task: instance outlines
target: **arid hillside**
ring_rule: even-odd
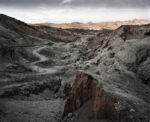
[[[114,30],[104,29],[99,31],[76,29],[60,29],[51,27],[44,25],[30,25],[5,15],[0,15],[0,122],[98,122],[146,122],[150,121],[150,41],[150,24],[144,25],[123,25]]]

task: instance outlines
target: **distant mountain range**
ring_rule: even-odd
[[[59,28],[68,29],[72,28],[81,29],[85,29],[96,30],[109,29],[113,30],[116,29],[122,25],[137,25],[150,24],[150,20],[138,19],[133,19],[135,20],[127,21],[120,21],[110,22],[106,22],[92,23],[93,22],[83,23],[78,22],[68,23],[57,24],[51,23],[45,23],[35,24],[38,25],[42,25],[54,27]]]

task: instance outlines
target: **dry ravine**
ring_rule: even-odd
[[[105,122],[109,121],[116,122],[150,122],[150,40],[150,25],[132,26],[122,26],[115,30],[104,30],[100,31],[69,29],[58,29],[41,25],[29,25],[13,18],[4,15],[0,15],[0,122]]]

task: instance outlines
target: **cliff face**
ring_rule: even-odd
[[[77,29],[71,29],[65,30],[44,26],[32,26],[10,17],[0,14],[0,122],[8,122],[12,121],[17,122],[28,122],[26,121],[35,122],[60,122],[63,111],[64,105],[65,104],[64,100],[69,93],[71,85],[69,83],[63,87],[64,84],[74,78],[75,72],[75,64],[78,57],[78,51],[81,46],[75,45],[76,41],[88,34],[93,34],[94,36],[95,31],[89,31]]]
[[[115,108],[115,106],[116,100],[110,96],[103,90],[102,86],[98,85],[96,80],[91,76],[87,74],[81,73],[78,72],[77,76],[76,77],[74,86],[72,90],[66,103],[63,115],[64,116],[68,115],[68,113],[70,113],[74,112],[84,105],[84,104],[88,102],[87,106],[89,110],[87,111],[87,115],[83,115],[86,116],[88,118],[93,119],[110,120],[117,120],[118,118],[117,112]],[[89,117],[88,115],[88,113],[91,113]],[[82,114],[81,112],[80,114]]]
[[[79,113],[79,117],[75,118],[75,122],[79,120],[81,121],[90,120],[92,121],[97,120],[114,120],[123,122],[134,121],[149,121],[149,102],[150,104],[149,95],[150,92],[149,87],[150,80],[149,77],[150,68],[149,70],[150,56],[150,38],[149,36],[150,28],[149,24],[144,26],[123,26],[114,31],[106,30],[101,31],[98,35],[88,39],[83,43],[84,47],[81,52],[79,60],[83,60],[83,62],[78,68],[82,72],[77,74],[76,79],[69,97],[66,103],[64,113],[63,115],[65,116],[69,113]]]

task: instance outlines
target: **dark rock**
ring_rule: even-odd
[[[115,102],[116,100],[106,95],[104,90],[99,87],[97,87],[95,79],[89,75],[82,73],[78,73],[76,78],[74,86],[72,90],[66,103],[64,111],[63,116],[64,117],[69,114],[69,113],[74,112],[78,109],[82,107],[86,102],[90,100],[93,104],[91,104],[87,105],[91,108],[89,108],[93,115],[93,118],[102,120],[106,119],[107,120],[117,120],[117,112],[115,109]]]
[[[72,89],[71,84],[67,83],[66,83],[64,87],[64,91],[63,91],[66,96],[69,96],[71,89]]]

